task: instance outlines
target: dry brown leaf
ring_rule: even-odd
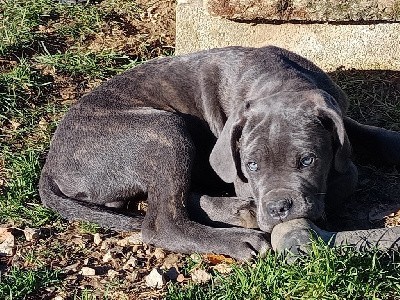
[[[178,260],[179,262],[180,256],[178,254],[172,253],[167,255],[163,263],[163,265],[162,267],[166,269],[170,269],[172,267],[177,266]]]
[[[164,250],[160,248],[156,248],[153,253],[153,255],[156,259],[160,260],[158,259],[161,259],[165,258],[166,255]]]
[[[120,273],[112,269],[111,269],[107,271],[107,276],[111,278],[112,279],[116,277],[116,276]]]
[[[99,245],[101,244],[102,240],[102,239],[99,233],[95,233],[93,236],[93,240],[94,244],[98,246]]]
[[[80,273],[84,276],[94,276],[96,273],[95,269],[88,267],[82,267],[81,271]]]
[[[222,274],[227,274],[231,272],[232,271],[232,267],[229,265],[225,263],[221,263],[219,264],[218,264],[212,267],[213,269]]]
[[[11,120],[11,125],[13,130],[17,130],[21,125],[22,124],[14,120]]]
[[[374,207],[370,210],[369,215],[369,221],[374,223],[383,220],[388,217],[392,217],[396,214],[395,213],[399,211],[400,207],[400,205],[382,205],[382,204],[375,207]]]
[[[113,257],[110,251],[109,251],[103,256],[102,260],[105,264],[106,263],[112,260],[113,258]]]
[[[41,118],[38,124],[39,124],[39,128],[43,130],[45,130],[47,128],[48,124],[48,123],[45,118]]]
[[[10,228],[0,228],[0,256],[11,256],[14,254],[15,244],[15,239],[12,233]]]
[[[202,269],[196,269],[191,272],[191,277],[194,283],[205,283],[211,280],[211,274]]]
[[[162,288],[166,282],[165,278],[162,271],[156,268],[154,268],[145,278],[146,285],[149,287],[158,288]]]
[[[212,265],[216,265],[222,263],[224,263],[231,264],[235,262],[234,259],[231,258],[220,254],[206,254],[205,257],[209,262]]]
[[[185,279],[184,275],[183,274],[179,274],[176,279],[177,282],[182,283]]]
[[[25,239],[28,241],[30,241],[38,239],[40,235],[40,229],[30,228],[26,228],[23,230],[25,237]]]

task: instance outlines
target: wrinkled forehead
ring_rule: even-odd
[[[260,147],[260,145],[265,145],[265,147],[272,149],[286,151],[293,148],[306,149],[313,149],[317,147],[324,147],[330,137],[329,132],[322,127],[318,122],[317,118],[313,112],[297,106],[298,107],[282,107],[279,109],[275,109],[260,111],[248,117],[246,125],[243,130],[242,141],[243,145],[250,147]]]
[[[323,90],[319,89],[307,90],[291,91],[287,90],[268,95],[267,97],[257,97],[253,99],[249,99],[247,102],[248,111],[259,112],[265,112],[278,113],[292,115],[312,112],[317,107],[336,107],[339,109],[335,99],[329,94]]]
[[[314,148],[319,146],[323,147],[327,143],[327,139],[331,139],[331,135],[321,124],[318,119],[317,107],[333,105],[331,96],[322,90],[307,90],[303,91],[286,91],[277,93],[264,98],[251,100],[247,103],[244,115],[247,121],[243,129],[243,139],[244,145],[260,144],[264,144],[276,149],[284,147]]]

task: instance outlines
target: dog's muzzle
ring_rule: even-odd
[[[258,205],[257,214],[257,221],[261,230],[268,232],[270,232],[274,226],[280,223],[288,221],[295,218],[306,217],[313,209],[309,206],[313,206],[306,200],[307,198],[301,193],[292,189],[279,188],[270,191],[262,197]]]
[[[293,205],[293,201],[289,198],[285,198],[283,199],[279,199],[269,203],[266,206],[266,210],[269,215],[274,219],[278,219],[282,220],[286,218],[289,214],[290,210],[291,209]]]

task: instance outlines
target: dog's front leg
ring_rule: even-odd
[[[153,132],[157,133],[154,147],[145,153],[135,153],[136,160],[141,162],[139,171],[142,175],[142,181],[147,183],[148,209],[142,227],[142,233],[143,241],[172,251],[183,252],[217,253],[224,254],[243,260],[252,258],[255,254],[264,254],[270,247],[266,234],[260,231],[243,228],[214,228],[190,220],[187,206],[190,195],[190,183],[195,147],[184,126],[178,116],[159,118]],[[142,149],[147,149],[149,137],[144,134],[143,138],[135,140],[146,144]],[[160,125],[165,120],[169,120],[168,126]],[[146,122],[147,128],[154,124]]]
[[[187,206],[190,218],[193,220],[203,224],[215,227],[231,227],[258,228],[256,216],[256,208],[254,200],[250,198],[230,197],[212,197],[205,195],[201,196],[194,193],[189,199]]]
[[[244,228],[216,228],[204,225],[194,221],[190,220],[184,204],[185,193],[179,193],[174,196],[170,196],[166,205],[159,205],[151,200],[149,193],[149,207],[143,224],[142,231],[143,241],[161,247],[174,251],[188,253],[192,252],[225,254],[240,260],[246,260],[251,258],[258,254],[263,255],[266,251],[270,249],[269,235],[260,231]]]

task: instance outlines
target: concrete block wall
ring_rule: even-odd
[[[369,70],[400,70],[400,21],[375,20],[366,22],[289,22],[269,22],[264,20],[252,21],[248,20],[244,21],[232,20],[209,13],[205,0],[178,0],[176,15],[176,54],[182,54],[207,49],[235,45],[259,47],[265,45],[274,45],[288,49],[308,58],[326,71],[332,71],[343,66],[348,69]]]

